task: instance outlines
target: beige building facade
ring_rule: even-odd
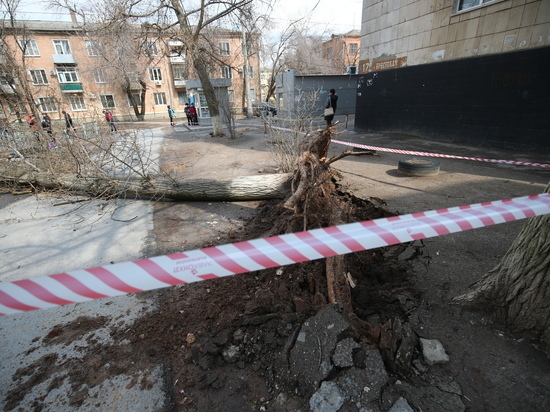
[[[20,21],[21,27],[13,36],[9,30],[4,29],[2,39],[14,54],[21,70],[25,72],[24,78],[32,93],[34,103],[39,113],[48,113],[53,119],[62,118],[62,110],[70,113],[73,118],[83,120],[100,116],[103,110],[110,110],[119,119],[136,119],[134,110],[123,83],[124,77],[119,64],[110,64],[109,55],[99,50],[95,39],[87,35],[82,28],[72,22]],[[196,78],[189,60],[182,51],[183,43],[174,40],[148,39],[144,55],[128,57],[136,76],[129,84],[132,96],[141,104],[141,83],[146,87],[144,119],[167,116],[167,105],[171,106],[176,112],[178,117],[183,117],[184,104],[190,101],[203,108],[201,114],[208,118],[205,98],[200,89],[192,91],[187,89],[188,79]],[[208,66],[211,78],[232,79],[228,88],[231,110],[241,112],[244,105],[243,56],[241,50],[241,37],[239,32],[221,30],[217,35],[215,50]],[[13,96],[21,87],[16,79],[10,86],[9,77],[3,76],[0,97],[3,118],[12,118],[17,112],[24,113],[30,108],[14,104]],[[249,58],[250,88],[254,103],[261,98],[259,75],[259,59],[256,54]],[[10,70],[5,59],[1,61],[3,74]],[[109,52],[118,53],[114,45]]]
[[[328,63],[328,66],[325,74],[343,74],[348,73],[355,74],[359,60],[360,46],[360,30],[353,30],[343,34],[333,34],[330,40],[324,42],[322,48],[324,61]]]
[[[545,0],[363,0],[361,39],[360,73],[364,73],[382,68],[399,67],[513,51],[550,45],[550,1]]]
[[[360,130],[403,132],[440,140],[458,141],[517,150],[550,152],[550,125],[547,112],[550,103],[550,0],[363,0],[361,46],[355,127]]]

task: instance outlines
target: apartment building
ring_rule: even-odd
[[[550,0],[363,0],[363,6],[358,90],[357,96],[356,128],[360,130],[404,132],[437,139],[468,142],[490,146],[550,152],[550,125],[547,112],[550,103]]]
[[[360,30],[352,30],[343,34],[332,34],[331,39],[323,43],[322,48],[324,62],[326,62],[326,67],[323,74],[355,74],[359,63],[360,41]]]
[[[22,114],[28,111],[27,104],[14,102],[14,98],[22,88],[19,82],[26,81],[39,113],[48,113],[53,119],[60,118],[63,110],[71,114],[74,119],[85,119],[100,116],[103,110],[111,110],[118,119],[153,118],[166,115],[168,104],[182,117],[185,103],[190,102],[195,103],[201,117],[209,117],[207,103],[201,88],[188,89],[187,84],[196,77],[189,56],[185,55],[185,45],[173,36],[167,39],[148,37],[135,47],[129,47],[127,39],[98,39],[74,22],[20,21],[15,31],[4,26],[2,40],[14,54],[19,70],[23,70],[26,75],[17,77],[8,74],[15,69],[6,66],[8,59],[0,59],[2,67],[0,98],[3,118],[13,118],[16,113]],[[225,30],[217,30],[213,39],[213,51],[207,63],[211,79],[227,79],[221,82],[227,89],[232,111],[242,111],[244,104],[243,56],[241,51],[242,37],[240,32]],[[249,58],[250,87],[253,102],[260,99],[259,59],[257,54]],[[135,112],[132,100],[140,107],[144,100],[144,112],[139,115]]]

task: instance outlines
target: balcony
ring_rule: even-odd
[[[15,93],[14,89],[15,88],[17,89],[17,85],[16,84],[12,85],[14,86],[14,88],[8,84],[3,82],[0,85],[0,89],[3,93],[8,94],[13,94]]]
[[[76,64],[76,60],[72,54],[52,54],[52,56],[54,64]]]
[[[174,56],[170,56],[170,62],[173,63],[185,63],[186,61],[186,57],[182,55],[172,55]]]
[[[82,83],[60,83],[60,87],[62,92],[65,93],[78,93],[83,92],[83,88]]]
[[[174,87],[177,88],[186,88],[186,80],[181,79],[177,79],[175,80],[174,81]]]

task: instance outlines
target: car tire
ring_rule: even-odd
[[[405,176],[433,176],[438,174],[440,170],[440,165],[439,161],[432,159],[409,159],[405,160],[400,160],[398,164],[398,169],[399,173]]]

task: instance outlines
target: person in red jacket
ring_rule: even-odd
[[[194,125],[198,125],[198,117],[196,109],[194,105],[195,104],[191,104],[189,108],[189,112],[191,119],[191,124]]]
[[[111,111],[103,110],[103,112],[105,116],[106,121],[109,123],[111,132],[116,132],[117,130],[116,126],[114,122],[114,118],[112,113]]]

